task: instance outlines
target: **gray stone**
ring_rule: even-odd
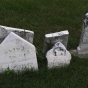
[[[70,50],[70,53],[73,55],[83,59],[88,59],[88,54],[78,54],[77,50]]]
[[[51,49],[54,44],[58,42],[60,42],[67,48],[68,39],[69,33],[67,30],[65,31],[63,31],[54,33],[46,34],[45,37],[43,51],[43,53],[45,53],[50,49]]]
[[[36,54],[36,50],[34,45],[25,40],[19,36],[12,32],[3,40],[3,41],[0,45],[0,72],[2,72],[8,69],[7,68],[11,69],[9,70],[13,70],[17,72],[18,71],[22,71],[26,69],[29,69],[38,70],[38,66]]]
[[[69,64],[70,64],[71,56],[70,52],[68,51],[67,50],[65,46],[60,42],[58,42],[52,47],[53,48],[49,50],[46,54],[46,56],[48,64],[48,68],[52,68],[57,67],[65,66]]]
[[[26,40],[31,43],[33,43],[34,32],[32,31],[27,30],[23,29],[16,28],[8,27],[0,25],[0,44],[10,32],[13,32]]]
[[[88,13],[86,13],[84,17],[83,22],[82,32],[79,45],[77,48],[78,55],[79,54],[88,54]]]

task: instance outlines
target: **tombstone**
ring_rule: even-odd
[[[0,45],[0,72],[2,72],[8,69],[7,68],[11,69],[10,70],[18,71],[22,71],[26,69],[26,68],[29,69],[38,70],[38,67],[36,53],[35,46],[22,38],[14,33],[12,31],[3,41]]]
[[[70,64],[71,57],[71,53],[70,55],[69,51],[67,51],[65,46],[60,42],[58,42],[52,47],[53,48],[49,50],[46,54],[47,61],[48,63],[48,67],[49,69],[52,68],[58,67],[65,66],[69,64]]]
[[[6,37],[6,35],[7,37],[10,32],[13,32],[26,40],[31,43],[33,43],[34,32],[32,31],[27,30],[23,29],[16,28],[8,27],[0,25],[0,44]]]
[[[78,55],[79,54],[88,54],[88,13],[86,13],[83,20],[83,25],[82,32],[79,45],[77,48]]]
[[[66,29],[66,31],[63,31],[54,33],[46,34],[45,37],[43,51],[44,54],[45,52],[46,54],[47,50],[51,49],[54,44],[58,42],[60,42],[66,47],[67,47],[68,37],[69,33]]]

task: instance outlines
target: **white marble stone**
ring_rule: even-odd
[[[65,66],[69,64],[70,64],[71,56],[70,52],[66,50],[65,46],[60,42],[57,42],[53,47],[53,48],[49,50],[46,54],[46,56],[48,64],[48,68],[52,68],[57,67]]]
[[[82,32],[79,45],[77,48],[78,55],[79,54],[88,54],[88,13],[86,13],[84,17],[83,22]]]
[[[4,26],[0,25],[0,44],[10,32],[13,32],[26,40],[31,43],[33,43],[34,32],[32,31],[27,30],[23,29],[15,28]]]
[[[43,51],[43,53],[45,53],[51,48],[52,48],[53,45],[58,42],[62,42],[66,48],[67,46],[69,33],[68,30],[64,30],[66,31],[62,31],[54,33],[46,34],[45,37]]]
[[[38,70],[38,66],[37,62],[36,51],[35,46],[22,38],[14,33],[12,31],[4,40],[0,45],[0,72],[1,72],[5,71],[9,66],[9,69],[16,71],[19,71],[17,70],[21,71],[25,69],[26,68],[31,69]]]

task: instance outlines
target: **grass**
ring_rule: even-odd
[[[6,72],[2,74],[0,74],[0,88],[88,88],[88,60],[84,59],[81,59],[77,57],[72,56],[71,64],[68,66],[64,68],[60,68],[48,70],[46,66],[47,63],[46,60],[45,56],[43,55],[41,51],[42,51],[44,42],[44,36],[47,32],[48,33],[56,32],[64,30],[68,30],[70,34],[69,33],[68,50],[75,49],[76,49],[79,43],[81,33],[82,29],[82,19],[84,15],[88,10],[88,1],[86,0],[0,0],[0,24],[3,25],[7,26],[14,27],[31,30],[34,31],[35,34],[34,39],[34,45],[36,46],[38,53],[37,58],[38,56],[39,71],[37,72],[30,71],[26,71],[21,74],[16,74],[12,72]]]

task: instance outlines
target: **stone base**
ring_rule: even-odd
[[[88,48],[83,48],[85,49],[78,47],[77,48],[77,53],[80,54],[88,54]]]
[[[83,58],[88,59],[88,54],[78,54],[77,50],[70,50],[70,52],[71,54],[80,58]]]

